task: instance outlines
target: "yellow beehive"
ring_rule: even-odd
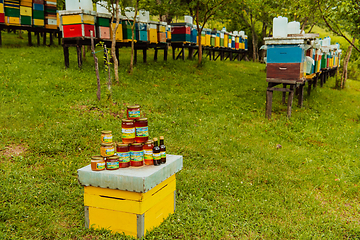
[[[224,34],[224,47],[228,47],[229,39],[229,35],[228,34]]]
[[[7,17],[6,20],[6,24],[9,25],[16,25],[16,26],[20,25],[20,18],[18,17]]]
[[[84,187],[84,193],[85,219],[87,227],[93,227],[96,229],[104,228],[109,229],[114,232],[124,233],[135,237],[141,237],[148,231],[159,225],[170,214],[174,213],[176,184],[175,174],[146,193],[142,193],[95,187]]]
[[[4,4],[2,3],[0,3],[0,13],[4,13]]]
[[[120,22],[116,32],[116,37],[115,37],[117,42],[122,42],[123,40],[123,32],[121,23]],[[113,30],[111,29],[115,29],[116,23],[112,23],[110,30],[110,39],[111,39],[113,34]]]
[[[158,33],[157,26],[157,22],[155,22],[151,21],[148,26],[148,41],[151,43],[158,43],[158,36],[157,31]]]
[[[29,7],[20,6],[20,15],[23,16],[32,16],[32,9],[33,8]]]
[[[215,47],[220,47],[220,37],[216,36],[215,39]]]
[[[38,26],[44,26],[44,19],[33,19],[33,25]]]
[[[91,15],[83,14],[79,14],[75,15],[62,15],[62,24],[65,25],[80,24],[85,23],[83,24],[88,24],[95,25],[95,16]]]
[[[211,46],[211,35],[209,34],[205,34],[205,46]]]

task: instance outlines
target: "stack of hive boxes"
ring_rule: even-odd
[[[161,43],[166,43],[166,24],[167,26],[166,22],[161,22],[157,25],[158,27],[158,42]]]
[[[148,28],[148,41],[151,43],[158,43],[157,26],[157,22],[153,21],[149,21]]]
[[[5,0],[4,2],[5,24],[10,25],[20,25],[20,1],[18,0]]]
[[[132,27],[134,23],[133,19],[127,18],[127,19],[122,21],[123,35],[123,42],[131,42],[132,40]],[[136,35],[135,33],[134,40],[136,43]]]
[[[188,23],[172,23],[172,42],[191,43],[191,30],[192,24]]]
[[[97,29],[97,38],[107,40],[111,39],[110,38],[110,28],[111,14],[105,13],[97,13],[96,23]]]
[[[5,18],[4,7],[3,0],[0,0],[0,24],[4,24],[5,22]]]
[[[142,42],[148,42],[148,36],[147,27],[147,23],[145,22],[137,22],[135,26],[136,30],[136,39],[137,39]]]
[[[26,26],[31,26],[32,24],[32,0],[21,0],[20,5],[20,19],[21,25]]]
[[[91,38],[91,32],[93,32],[93,37],[97,36],[96,35],[95,28],[95,22],[96,12],[92,11],[84,10],[64,10],[58,12],[60,20],[60,29],[62,29],[63,38]]]
[[[123,40],[123,36],[122,21],[125,19],[122,17],[120,17],[119,23],[118,27],[116,31],[115,38],[117,42],[122,42]],[[112,37],[113,31],[112,29],[115,29],[116,25],[116,18],[114,18],[112,25],[112,27],[110,29],[110,38]]]
[[[57,8],[57,4],[56,0],[51,0],[53,1],[45,1],[45,28],[52,29],[57,29],[57,18],[56,14]]]
[[[33,20],[33,26],[36,27],[44,27],[45,23],[44,18],[45,20],[44,7],[44,0],[33,0],[33,14],[32,12]]]

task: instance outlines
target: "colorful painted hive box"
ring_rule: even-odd
[[[142,238],[146,232],[161,224],[168,215],[174,213],[176,204],[176,179],[175,174],[182,169],[182,156],[168,155],[166,164],[158,166],[148,166],[124,168],[119,170],[94,172],[89,165],[78,170],[78,177],[79,181],[84,187],[85,227],[98,229],[103,228],[109,229],[114,232],[124,233],[134,237]]]
[[[95,21],[96,13],[92,11],[78,10],[65,10],[63,11],[58,11],[60,20],[60,28],[63,34],[63,38],[91,38],[91,32],[93,33],[92,37],[96,37]]]
[[[186,23],[173,23],[172,25],[171,23],[172,29],[172,42],[176,42],[191,43],[191,30],[192,24]]]
[[[97,38],[109,40],[110,38],[110,27],[111,15],[109,14],[101,13],[97,13],[96,21],[97,31]]]
[[[267,78],[271,78],[289,80],[301,80],[304,76],[304,71],[303,66],[305,55],[304,46],[300,44],[294,45],[268,45],[267,50]]]

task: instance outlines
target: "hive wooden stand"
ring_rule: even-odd
[[[158,166],[150,166],[132,167],[115,170],[91,171],[90,165],[78,170],[78,179],[80,184],[84,186],[84,199],[85,227],[99,229],[103,228],[135,237],[142,238],[146,233],[146,231],[150,231],[155,227],[160,225],[170,214],[174,213],[176,206],[176,178],[175,174],[182,169],[183,160],[182,156],[174,155],[168,155],[166,164]]]

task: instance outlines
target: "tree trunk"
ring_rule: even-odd
[[[118,68],[119,65],[118,60],[116,56],[116,33],[119,26],[120,17],[119,10],[119,0],[116,0],[116,8],[114,11],[116,12],[113,12],[110,25],[112,29],[111,44],[111,55],[113,60],[114,68],[115,82],[118,83],[119,83]],[[113,24],[114,16],[115,14],[116,20],[115,28],[113,28]]]
[[[196,8],[196,20],[198,35],[198,64],[200,67],[202,60],[202,47],[201,36],[201,32],[203,28],[203,26],[200,30],[199,23],[199,1]]]
[[[350,59],[353,47],[353,45],[355,42],[355,36],[352,41],[352,43],[353,44],[349,45],[346,56],[344,60],[343,69],[343,71],[341,79],[341,88],[342,90],[345,86],[347,78],[347,74],[348,70],[347,72],[348,63]]]
[[[95,54],[95,49],[93,36],[93,32],[91,31],[90,30],[91,38],[91,49],[94,59],[95,64],[95,68],[97,79],[97,97],[100,102],[101,93],[101,90],[100,79],[98,67],[98,59]]]
[[[250,15],[251,21],[252,38],[253,52],[253,62],[257,62],[258,60],[258,41],[256,32],[255,27],[255,21],[253,21],[252,14]]]
[[[136,19],[138,8],[138,6],[139,0],[136,0],[135,8],[134,19],[132,29],[132,35],[131,50],[131,54],[130,69],[129,73],[132,74],[133,70],[134,62],[134,52],[135,42],[134,44],[135,38],[135,31]]]

